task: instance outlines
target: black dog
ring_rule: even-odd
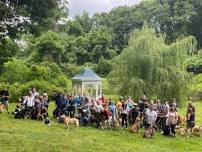
[[[26,109],[21,109],[21,110],[15,113],[14,118],[17,119],[24,119],[24,118],[26,114]]]

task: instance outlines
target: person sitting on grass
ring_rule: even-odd
[[[187,136],[190,136],[192,134],[193,130],[193,129],[195,126],[195,114],[192,108],[189,108],[186,115],[187,117],[187,125],[186,123]]]

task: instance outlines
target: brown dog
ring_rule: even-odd
[[[178,125],[183,126],[185,126],[186,122],[186,117],[184,116],[179,115],[178,118]]]
[[[200,136],[202,136],[202,126],[195,126],[193,129],[193,134]]]
[[[185,136],[186,129],[181,127],[177,128],[176,127],[176,131],[179,136]]]
[[[3,104],[0,104],[0,112],[3,113],[4,113],[4,112],[6,108],[7,107]]]
[[[140,118],[139,120],[138,118],[129,130],[131,133],[138,133],[140,128],[141,122]]]
[[[153,138],[155,131],[154,127],[150,127],[146,129],[144,134],[143,137],[148,139]]]
[[[79,126],[79,120],[77,118],[73,118],[67,117],[64,115],[61,116],[57,118],[59,123],[63,123],[66,124],[66,125],[69,131],[69,126],[72,125],[76,125],[77,129]]]

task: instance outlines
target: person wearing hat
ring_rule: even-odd
[[[134,103],[133,106],[134,107],[131,111],[131,124],[134,124],[135,123],[137,118],[139,114],[139,108],[137,103]]]

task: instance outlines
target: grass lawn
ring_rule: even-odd
[[[59,124],[55,122],[50,126],[43,125],[41,121],[25,120],[17,120],[13,119],[10,115],[6,114],[0,114],[0,152],[11,152],[9,151],[18,152],[43,152],[86,152],[202,152],[202,137],[175,137],[177,138],[169,137],[165,137],[159,133],[156,133],[153,139],[142,139],[143,130],[138,134],[132,134],[127,131],[123,130],[103,130],[92,128],[86,127],[81,127],[78,129],[74,129],[73,127],[68,131],[63,124]],[[199,103],[195,103],[197,114],[196,113],[198,125],[202,123],[202,103],[197,102]],[[181,113],[185,113],[185,109],[181,109]],[[54,105],[52,104],[49,110],[53,109]],[[12,104],[10,109],[14,108],[14,104]]]

